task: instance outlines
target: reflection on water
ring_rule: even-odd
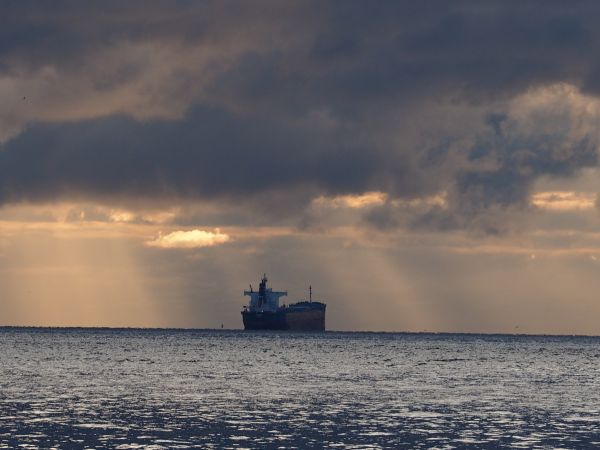
[[[341,333],[308,334],[272,332],[151,330],[97,330],[0,329],[0,448],[82,448],[152,449],[173,448],[325,448],[588,448],[600,445],[600,338],[457,335]]]

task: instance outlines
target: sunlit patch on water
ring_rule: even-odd
[[[454,448],[592,448],[600,443],[600,368],[597,363],[600,346],[599,338],[327,333],[319,334],[224,332],[208,331],[0,329],[0,448],[116,449],[227,448],[235,449],[322,448],[343,449]]]

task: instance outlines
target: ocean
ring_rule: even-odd
[[[592,337],[324,332],[320,333],[260,332],[197,330],[0,328],[0,448],[112,449],[215,448],[297,449],[500,448],[592,448],[600,446],[600,338]]]

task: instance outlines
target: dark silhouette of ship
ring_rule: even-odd
[[[279,305],[279,298],[287,295],[287,291],[275,291],[267,287],[267,278],[265,273],[260,282],[258,291],[253,290],[251,285],[249,291],[244,291],[244,295],[250,297],[249,305],[245,306],[241,312],[245,330],[292,330],[325,331],[325,318],[326,304],[312,300],[312,287],[309,288],[309,300],[286,305]]]

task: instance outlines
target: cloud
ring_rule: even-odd
[[[379,192],[365,192],[367,193],[356,195],[345,195],[330,197],[320,196],[314,199],[314,203],[317,207],[334,208],[363,208],[375,205],[380,205],[386,202],[387,196],[385,193]]]
[[[556,191],[554,192],[540,192],[533,195],[531,199],[532,205],[541,209],[556,211],[589,210],[596,208],[597,195],[593,193],[566,192],[562,191]]]
[[[0,109],[0,203],[78,201],[101,202],[124,210],[135,204],[211,202],[238,209],[238,222],[309,222],[313,203],[371,205],[364,219],[375,226],[404,226],[434,229],[480,228],[499,232],[521,210],[527,210],[533,184],[542,177],[573,177],[583,168],[597,166],[598,131],[597,66],[589,56],[600,46],[595,4],[583,2],[575,9],[551,2],[537,8],[490,3],[482,7],[469,2],[438,3],[436,8],[401,2],[380,2],[376,7],[353,1],[327,4],[264,1],[257,8],[229,2],[183,3],[174,7],[158,2],[120,4],[109,2],[91,10],[70,3],[34,10],[15,2],[0,17],[0,93],[5,100]],[[370,192],[382,193],[381,200],[356,200]],[[442,191],[445,201],[427,204]]]
[[[0,202],[45,201],[63,197],[134,197],[153,200],[180,198],[207,199],[230,196],[249,196],[278,189],[291,191],[298,186],[308,189],[312,185],[325,192],[365,191],[378,172],[377,156],[368,154],[360,145],[352,145],[328,133],[311,134],[309,129],[266,117],[242,117],[220,110],[197,108],[182,121],[142,123],[122,116],[74,123],[38,124],[3,146],[0,153]]]
[[[564,179],[576,176],[582,169],[597,167],[599,136],[596,124],[600,118],[600,102],[596,98],[585,95],[572,86],[559,84],[528,91],[505,104],[501,113],[486,113],[483,118],[486,127],[473,130],[466,128],[458,146],[451,143],[435,148],[435,168],[443,168],[441,178],[446,195],[444,204],[418,210],[409,215],[398,204],[388,203],[366,215],[366,222],[383,229],[392,226],[403,226],[436,230],[471,229],[495,234],[504,232],[517,224],[531,207],[530,198],[535,182],[543,177]],[[436,170],[426,167],[432,175],[437,175]]]
[[[261,1],[252,6],[240,2],[218,1],[172,5],[157,1],[121,3],[108,1],[89,9],[70,2],[32,9],[25,1],[5,6],[0,19],[1,91],[5,100],[0,107],[4,138],[34,120],[73,120],[125,113],[141,119],[182,117],[187,109],[200,103],[252,114],[256,111],[273,111],[293,118],[317,111],[328,111],[333,118],[365,118],[404,106],[412,108],[428,99],[453,98],[479,104],[512,97],[533,87],[565,82],[596,94],[597,65],[591,57],[600,40],[596,25],[599,12],[592,1],[579,3],[577,8],[567,8],[557,2],[511,7],[491,2],[478,5],[468,2],[436,2],[436,8],[399,1],[382,1],[375,7],[355,1],[329,3]]]
[[[480,128],[462,130],[448,144],[432,146],[417,140],[412,147],[387,147],[373,138],[357,138],[343,126],[329,125],[324,129],[315,129],[312,123],[294,122],[269,116],[245,116],[218,109],[196,108],[181,120],[141,122],[122,116],[69,123],[34,124],[24,133],[4,144],[0,153],[0,202],[5,203],[85,199],[110,203],[180,204],[187,201],[220,202],[223,208],[230,204],[259,221],[262,216],[278,222],[290,217],[301,218],[312,206],[379,207],[380,211],[368,212],[367,222],[444,229],[477,227],[502,229],[502,211],[528,208],[530,192],[535,181],[543,176],[568,177],[597,164],[598,133],[593,125],[598,117],[596,100],[588,98],[571,87],[559,86],[526,93],[505,106],[501,119]],[[402,220],[391,219],[394,214],[402,214]]]
[[[217,229],[213,232],[209,231],[195,229],[188,231],[175,231],[165,235],[160,235],[153,240],[146,242],[146,246],[162,248],[181,248],[188,249],[193,248],[210,247],[226,243],[230,240],[230,236]]]
[[[493,126],[493,133],[480,135],[467,157],[474,163],[483,162],[485,166],[464,171],[457,176],[458,202],[462,211],[485,209],[491,206],[505,206],[525,204],[534,180],[543,175],[558,177],[572,176],[581,168],[597,166],[599,134],[595,125],[600,117],[600,103],[596,99],[587,97],[572,86],[557,85],[529,91],[511,101],[500,125]]]

